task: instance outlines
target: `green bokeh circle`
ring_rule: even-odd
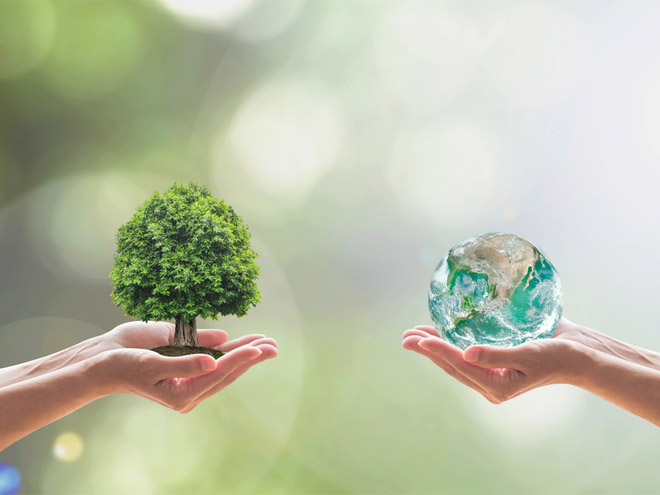
[[[138,20],[131,10],[121,3],[113,2],[96,3],[75,2],[58,5],[58,12],[61,25],[51,55],[44,65],[44,72],[57,90],[69,96],[88,97],[107,93],[119,87],[140,62],[143,52],[143,37]]]

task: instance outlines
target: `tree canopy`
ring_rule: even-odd
[[[255,261],[257,255],[250,247],[250,234],[247,227],[230,206],[213,196],[208,188],[195,183],[175,184],[163,193],[157,193],[139,207],[131,219],[119,228],[116,238],[117,248],[113,270],[110,275],[114,284],[112,295],[114,302],[124,307],[127,315],[144,321],[172,319],[181,316],[189,321],[197,317],[217,319],[217,314],[244,316],[250,307],[258,303],[261,295],[256,284],[259,268]]]

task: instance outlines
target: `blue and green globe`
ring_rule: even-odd
[[[511,347],[532,339],[548,338],[553,335],[562,314],[562,294],[559,276],[553,265],[541,251],[530,242],[515,235],[502,233],[488,233],[467,240],[453,247],[442,260],[434,272],[429,291],[429,307],[434,325],[443,338],[462,349],[478,344],[486,344],[504,347]]]

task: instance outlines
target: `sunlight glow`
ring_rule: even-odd
[[[565,385],[554,385],[533,390],[501,404],[496,405],[489,402],[478,394],[466,391],[469,396],[469,409],[474,411],[481,421],[486,424],[489,428],[510,440],[522,445],[529,444],[546,439],[556,433],[578,414],[584,403],[584,394],[582,390]]]
[[[574,16],[567,10],[556,4],[543,4],[528,2],[523,2],[492,12],[491,25],[500,24],[502,28],[497,37],[485,53],[486,57],[482,69],[484,74],[477,83],[498,92],[508,101],[519,107],[536,107],[553,102],[567,91],[574,82],[576,72],[580,70],[584,51],[584,44],[581,26]]]
[[[246,15],[242,16],[240,20],[237,22],[236,33],[239,38],[252,42],[256,42],[263,41],[278,36],[287,30],[297,19],[303,7],[303,0],[280,0],[276,1],[268,0],[258,0]]]
[[[300,196],[312,187],[330,168],[335,162],[343,140],[343,120],[338,102],[328,91],[316,84],[298,80],[270,82],[255,91],[240,108],[229,133],[229,142],[239,162],[264,191],[283,198]]]
[[[63,432],[55,440],[53,450],[55,457],[64,462],[72,462],[78,460],[83,453],[84,447],[82,438],[76,432]]]
[[[432,126],[401,133],[394,144],[388,177],[392,189],[402,206],[417,214],[425,215],[442,224],[456,226],[489,215],[498,198],[503,197],[508,186],[506,168],[502,166],[498,141],[492,133],[465,125],[458,124],[449,126]]]
[[[168,10],[194,25],[201,27],[224,27],[229,25],[242,15],[252,4],[252,0],[161,0],[161,2]]]
[[[377,21],[373,47],[373,59],[378,77],[374,82],[383,94],[383,100],[389,105],[394,105],[400,112],[432,114],[446,105],[464,89],[477,68],[481,56],[495,34],[491,28],[483,29],[472,20],[449,10],[439,2],[398,3]]]
[[[34,247],[42,261],[56,273],[70,271],[81,277],[102,280],[107,280],[112,265],[115,248],[115,234],[120,225],[128,220],[142,201],[152,192],[144,190],[123,174],[99,174],[66,179],[46,186],[37,190],[30,211],[30,225],[34,239]]]

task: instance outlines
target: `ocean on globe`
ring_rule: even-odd
[[[562,294],[559,276],[553,265],[541,251],[530,242],[515,235],[502,233],[488,233],[467,240],[453,247],[437,266],[431,281],[428,301],[432,319],[437,330],[443,338],[462,349],[478,344],[486,344],[503,347],[511,347],[532,339],[548,338],[553,335],[562,314]]]

